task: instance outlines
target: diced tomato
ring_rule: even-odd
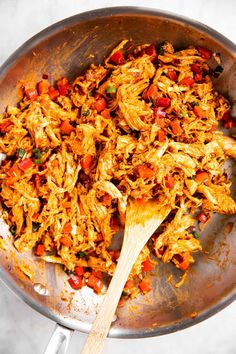
[[[82,278],[80,276],[76,275],[72,275],[68,280],[68,282],[70,285],[72,289],[77,290],[81,289],[83,285],[82,280]]]
[[[200,55],[203,59],[208,60],[211,58],[212,54],[211,50],[210,50],[207,48],[200,46],[198,46],[197,49]]]
[[[198,182],[204,182],[208,180],[209,180],[210,176],[209,173],[208,173],[204,171],[198,171],[196,174],[195,180]]]
[[[29,99],[31,101],[33,101],[37,99],[38,95],[38,93],[36,89],[35,88],[33,89],[25,89],[25,93],[28,100]]]
[[[151,57],[151,61],[154,61],[155,60],[157,55],[155,47],[152,43],[151,45],[146,47],[142,49],[141,50],[138,54],[139,56],[143,56],[145,54],[149,55]]]
[[[48,80],[43,80],[39,82],[38,85],[38,91],[40,95],[48,93],[50,85],[50,84]]]
[[[172,121],[170,122],[170,126],[172,130],[172,132],[176,135],[180,135],[183,131],[183,130],[178,122],[174,121]]]
[[[57,85],[59,92],[61,96],[66,96],[68,92],[71,87],[71,85],[69,83],[67,78],[63,78],[57,81]]]
[[[214,124],[213,124],[210,130],[212,132],[216,131],[217,130],[217,126]]]
[[[81,160],[81,165],[84,171],[85,170],[89,170],[87,169],[91,168],[93,160],[93,157],[91,155],[88,155],[84,156]]]
[[[74,128],[69,122],[65,121],[63,121],[60,127],[61,133],[65,135],[70,135],[71,133],[74,129]]]
[[[224,128],[229,129],[230,129],[236,126],[236,123],[233,119],[232,117],[231,119],[227,121],[223,124]]]
[[[80,266],[76,266],[75,269],[75,271],[74,271],[77,276],[81,276],[84,275],[84,267]]]
[[[38,244],[35,248],[34,252],[36,256],[43,256],[45,252],[45,248],[44,244]]]
[[[165,184],[167,188],[172,189],[173,189],[175,182],[175,178],[172,176],[167,175],[166,177],[165,175]]]
[[[90,287],[97,293],[100,293],[102,288],[103,288],[103,282],[98,278],[92,274],[91,274],[88,279],[87,284]]]
[[[176,71],[172,69],[169,69],[167,73],[167,75],[171,80],[176,82],[178,78],[177,75]]]
[[[155,107],[154,110],[154,116],[155,118],[160,117],[164,117],[166,116],[166,112],[162,110],[164,109],[161,107]]]
[[[35,212],[32,216],[33,221],[34,220],[37,220],[39,217],[39,213]]]
[[[164,130],[160,129],[158,132],[158,141],[160,142],[164,142],[166,137],[166,132]]]
[[[19,168],[24,171],[28,170],[30,168],[34,165],[34,163],[31,159],[27,158],[26,158],[22,160],[21,161],[19,164]]]
[[[142,205],[146,203],[146,196],[145,195],[141,197],[136,199],[136,200],[139,204],[143,204]]]
[[[190,264],[189,263],[187,260],[182,261],[184,262],[179,263],[179,267],[182,271],[186,271],[189,267]]]
[[[112,198],[109,194],[105,194],[102,198],[102,201],[103,205],[108,206],[112,205],[111,204]]]
[[[223,115],[221,119],[224,121],[227,121],[232,119],[230,112],[231,111],[226,111]]]
[[[125,59],[123,53],[120,51],[118,51],[114,53],[110,58],[110,59],[114,64],[119,65],[120,65],[125,63]]]
[[[130,279],[126,282],[125,287],[125,288],[130,289],[134,286],[134,284],[132,280]]]
[[[147,88],[146,95],[147,99],[152,100],[152,99],[154,100],[158,99],[158,89],[157,85],[153,84],[151,84],[148,89]]]
[[[70,247],[72,245],[72,241],[68,238],[66,237],[61,237],[60,239],[60,243],[65,246],[68,247]],[[64,233],[66,233],[65,231]],[[64,231],[64,228],[63,229]]]
[[[106,119],[110,119],[111,118],[110,113],[111,112],[107,109],[106,109],[102,111],[101,112],[101,116]]]
[[[154,178],[155,173],[152,168],[151,168],[144,164],[145,165],[141,165],[137,167],[138,171],[139,177],[143,178],[146,179],[144,178],[151,179],[153,176]]]
[[[3,133],[9,132],[12,127],[13,123],[9,120],[4,120],[0,125],[0,132]]]
[[[117,217],[113,216],[112,215],[110,222],[111,229],[115,232],[118,232],[119,230],[119,221]]]
[[[149,292],[151,290],[151,286],[150,286],[149,282],[145,281],[147,280],[143,280],[139,283],[139,287],[142,292],[145,293]]]
[[[17,177],[17,178],[21,176],[22,174],[21,170],[19,168],[15,163],[8,171],[8,174],[13,177]]]
[[[102,271],[97,270],[93,270],[91,274],[101,280],[102,280],[103,276]]]
[[[203,223],[206,223],[208,221],[209,217],[204,211],[200,211],[202,212],[198,215],[198,220]]]
[[[11,177],[7,177],[5,180],[5,182],[6,186],[10,187],[11,186],[17,181],[17,177],[9,176]]]
[[[164,118],[156,118],[155,121],[158,126],[162,128],[166,127],[165,126],[165,123]]]
[[[48,91],[48,92],[50,99],[54,101],[59,95],[60,94],[58,90],[57,90],[52,87],[50,87]]]
[[[100,233],[98,233],[97,236],[96,241],[99,242],[103,241],[104,239],[103,235]]]
[[[178,83],[181,85],[187,86],[191,87],[195,82],[194,78],[190,77],[192,76],[188,76],[184,78]]]
[[[200,65],[195,63],[196,64],[192,64],[191,67],[191,71],[195,74],[201,74],[201,70]]]
[[[170,99],[165,97],[163,97],[158,99],[157,98],[156,104],[157,106],[165,108],[169,107],[170,103]]]
[[[72,226],[70,222],[66,222],[62,230],[63,235],[64,234],[67,234],[71,233],[72,229]]]
[[[148,260],[147,260],[143,262],[142,263],[142,270],[146,272],[153,270],[154,268],[153,264]]]
[[[102,97],[98,99],[95,103],[94,107],[97,111],[99,113],[105,110],[106,106],[106,100]]]
[[[203,80],[202,74],[195,74],[195,77],[194,78],[196,82],[199,82]]]
[[[200,118],[205,118],[206,116],[206,112],[199,106],[194,106],[193,110],[196,115]]]

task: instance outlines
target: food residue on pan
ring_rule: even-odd
[[[191,47],[181,50],[175,50],[170,42],[156,47],[152,44],[139,45],[132,53],[125,54],[125,46],[128,41],[124,39],[112,52],[102,65],[92,65],[84,74],[79,76],[71,83],[64,77],[59,79],[54,87],[46,73],[36,87],[22,80],[23,96],[17,107],[8,106],[5,113],[0,119],[0,150],[7,156],[0,166],[2,213],[14,238],[14,245],[20,253],[33,249],[35,255],[45,261],[62,265],[66,271],[72,273],[68,280],[72,289],[79,291],[85,284],[99,294],[104,290],[104,276],[111,277],[114,273],[121,249],[111,249],[112,238],[124,226],[127,198],[135,198],[141,205],[153,197],[160,205],[171,204],[172,212],[143,249],[134,265],[124,289],[121,300],[134,297],[140,292],[145,295],[152,289],[147,276],[155,267],[154,256],[165,263],[171,263],[185,273],[175,287],[181,286],[186,277],[186,271],[194,261],[193,254],[202,250],[198,232],[211,220],[212,213],[231,214],[236,213],[236,204],[230,194],[230,181],[223,169],[224,162],[230,157],[236,157],[235,141],[216,130],[219,124],[223,124],[224,128],[232,128],[235,124],[230,112],[230,102],[213,89],[212,77],[217,77],[223,69],[218,62],[214,71],[207,64],[213,53],[205,47]],[[21,270],[29,277],[33,276],[25,265],[20,265]],[[201,227],[196,228],[196,220]]]

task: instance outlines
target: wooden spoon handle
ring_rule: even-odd
[[[128,277],[134,263],[142,249],[145,243],[141,242],[136,242],[134,237],[128,237],[124,238],[124,242],[118,263],[116,270],[109,286],[105,297],[103,301],[98,314],[94,322],[83,349],[81,354],[100,354],[103,348],[105,340],[109,331],[111,323],[117,307],[119,300]]]

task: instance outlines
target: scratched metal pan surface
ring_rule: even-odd
[[[234,44],[218,33],[202,24],[173,14],[154,10],[134,7],[118,7],[97,10],[77,15],[57,23],[41,32],[20,47],[2,66],[0,72],[0,113],[9,104],[16,104],[17,100],[16,82],[23,79],[35,82],[41,79],[43,73],[50,73],[50,77],[57,79],[65,75],[72,79],[84,70],[92,63],[101,63],[112,48],[125,38],[129,38],[134,46],[144,43],[157,43],[168,39],[177,48],[185,47],[189,45],[202,45],[222,54],[224,72],[215,82],[215,86],[234,103],[236,98],[236,48]],[[118,310],[116,319],[113,323],[109,335],[113,337],[145,337],[159,335],[185,328],[205,319],[222,309],[236,298],[236,236],[235,217],[216,215],[200,237],[204,251],[195,255],[196,263],[191,267],[184,285],[178,289],[174,286],[180,279],[181,273],[170,264],[165,266],[159,262],[151,278],[153,289],[148,295],[127,301],[125,307]],[[30,253],[18,254],[12,245],[6,226],[1,222],[0,235],[5,239],[6,247],[0,250],[0,277],[7,286],[37,311],[64,326],[84,332],[88,331],[103,297],[94,294],[90,288],[84,288],[74,293],[67,283],[68,277],[59,266],[44,263]],[[31,280],[19,268],[27,263],[34,275]],[[227,166],[228,173],[234,177],[235,166],[233,162]],[[234,182],[231,190],[236,191],[236,186]]]

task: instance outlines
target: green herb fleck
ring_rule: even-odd
[[[88,116],[89,114],[89,110],[86,110],[82,111],[82,116]]]
[[[49,147],[46,147],[43,152],[47,153],[49,151]]]
[[[33,148],[33,153],[35,158],[37,159],[41,159],[42,157],[42,151],[41,153],[40,149],[36,148],[34,150]]]
[[[42,162],[41,158],[37,158],[39,159],[35,159],[34,162],[36,165],[42,164]]]
[[[192,102],[192,106],[195,107],[195,106],[199,106],[199,103],[197,102]]]
[[[80,258],[84,258],[86,256],[85,252],[81,251],[77,253],[77,256]]]
[[[195,175],[193,175],[189,178],[192,180],[196,179],[195,178]]]
[[[160,55],[164,55],[164,50],[162,46],[159,46],[158,51]]]
[[[116,91],[116,87],[112,86],[108,86],[106,89],[107,94],[108,93],[115,94],[117,90]]]
[[[126,296],[130,295],[125,291],[123,291],[122,294],[122,296],[126,297]]]
[[[151,98],[152,104],[154,107],[156,104],[156,100],[153,98]]]
[[[9,230],[14,237],[16,234],[16,226],[14,223],[9,229]]]
[[[196,231],[192,231],[192,235],[193,235],[195,239],[199,239],[199,235]]]
[[[33,232],[37,232],[39,229],[41,225],[40,223],[36,222],[32,222],[32,230]]]
[[[20,148],[16,150],[16,153],[19,158],[23,158],[26,153],[26,151],[24,149]]]
[[[186,116],[185,112],[182,110],[180,110],[180,115],[182,118]]]
[[[168,125],[167,130],[172,131],[171,127],[169,126]]]

